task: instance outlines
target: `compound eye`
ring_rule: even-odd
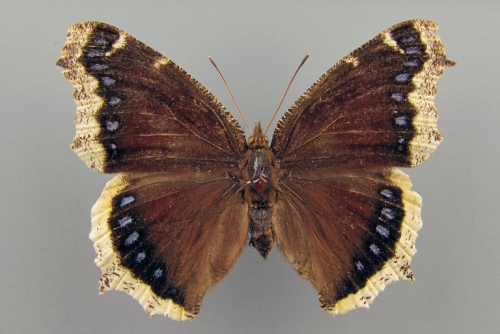
[[[248,142],[249,146],[250,145],[254,144],[255,140],[255,138],[256,137],[253,136],[249,137]]]

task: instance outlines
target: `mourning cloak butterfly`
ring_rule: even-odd
[[[102,269],[100,291],[121,290],[133,296],[150,315],[163,314],[177,320],[193,319],[198,312],[206,290],[224,277],[234,264],[250,235],[249,242],[265,259],[275,242],[296,271],[317,289],[322,309],[331,314],[343,313],[359,307],[367,307],[385,286],[399,279],[413,280],[410,262],[416,251],[414,243],[422,223],[420,217],[421,197],[412,191],[408,176],[394,167],[413,167],[423,162],[442,140],[436,126],[437,112],[433,102],[437,80],[447,66],[455,65],[446,58],[444,47],[435,33],[437,24],[424,20],[411,20],[391,27],[338,62],[304,93],[279,121],[270,146],[258,122],[247,143],[242,129],[234,118],[202,85],[171,61],[118,28],[99,22],[82,22],[70,27],[58,65],[64,68],[63,74],[74,86],[76,136],[71,147],[90,168],[105,173],[121,173],[108,183],[92,211],[91,237],[97,254],[96,262]]]

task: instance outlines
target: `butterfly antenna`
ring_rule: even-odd
[[[308,58],[309,58],[310,54],[308,53],[302,60],[291,79],[281,100],[274,114],[265,131],[264,130],[264,134],[266,134],[269,128],[273,122],[286,96],[293,81],[301,67],[302,67]]]
[[[252,131],[248,125],[248,124],[239,107],[227,83],[224,77],[211,56],[208,56],[208,58],[212,64],[218,72],[222,79],[226,87],[235,106],[245,125],[252,134]]]

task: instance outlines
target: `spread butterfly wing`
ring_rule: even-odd
[[[410,167],[420,164],[433,152],[442,139],[436,127],[437,112],[433,102],[436,91],[436,82],[446,66],[455,64],[446,58],[443,45],[435,33],[437,25],[431,21],[415,20],[399,24],[385,31],[344,58],[329,70],[311,87],[296,102],[281,119],[274,133],[271,148],[280,160],[282,168],[301,167],[307,165],[313,167],[326,167],[347,166],[351,167],[396,166]]]
[[[222,279],[233,265],[244,247],[247,236],[248,222],[246,206],[236,192],[236,183],[229,181],[224,173],[209,173],[188,177],[179,173],[158,172],[154,173],[122,173],[110,181],[92,210],[92,230],[90,235],[97,254],[96,263],[103,269],[100,284],[101,293],[114,289],[123,291],[135,297],[149,315],[164,314],[175,320],[192,319],[198,313],[201,301],[207,289]]]
[[[435,34],[438,25],[430,21],[414,20],[399,24],[385,31],[344,58],[324,74],[289,110],[280,121],[274,134],[271,147],[289,176],[280,186],[276,213],[275,232],[279,247],[300,275],[309,280],[318,291],[323,308],[330,313],[342,313],[358,307],[367,307],[384,287],[396,279],[413,279],[410,266],[411,258],[415,252],[414,242],[420,227],[420,196],[410,190],[411,185],[407,176],[393,166],[411,167],[420,164],[433,152],[442,139],[436,127],[437,112],[433,102],[436,91],[436,82],[446,66],[455,65],[446,58],[443,44]],[[350,268],[345,273],[339,268]]]
[[[274,229],[279,246],[299,274],[310,281],[319,293],[322,308],[327,312],[335,314],[344,313],[358,307],[368,307],[376,296],[391,282],[400,279],[414,280],[409,262],[416,251],[414,243],[421,225],[420,213],[421,199],[419,195],[410,190],[411,184],[407,176],[396,168],[382,171],[369,170],[340,173],[333,171],[319,176],[312,172],[297,173],[282,184],[281,200],[277,204]]]
[[[67,40],[57,64],[64,68],[63,74],[73,83],[77,111],[75,119],[76,133],[72,148],[91,169],[106,173],[124,172],[110,181],[92,210],[92,229],[90,235],[97,253],[96,263],[102,268],[101,292],[113,289],[122,290],[136,298],[150,315],[163,314],[178,320],[192,319],[197,313],[203,296],[208,288],[220,280],[232,266],[245,243],[248,225],[247,210],[226,171],[237,166],[246,146],[243,131],[235,120],[208,91],[174,63],[121,30],[107,24],[95,22],[82,22],[69,28]]]
[[[73,149],[90,168],[103,172],[138,171],[156,171],[188,166],[199,169],[226,168],[233,165],[244,152],[246,143],[242,129],[227,111],[205,88],[179,67],[171,61],[118,28],[100,22],[83,22],[69,27],[67,40],[57,64],[64,68],[63,74],[74,85],[74,96],[77,106],[75,121],[77,132],[72,145]]]

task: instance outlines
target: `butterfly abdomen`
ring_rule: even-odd
[[[273,213],[273,209],[268,205],[264,205],[256,208],[249,208],[249,214],[250,222],[249,229],[251,237],[249,243],[252,247],[256,248],[264,259],[265,259],[272,248],[274,244],[274,237],[273,235],[271,218]]]

